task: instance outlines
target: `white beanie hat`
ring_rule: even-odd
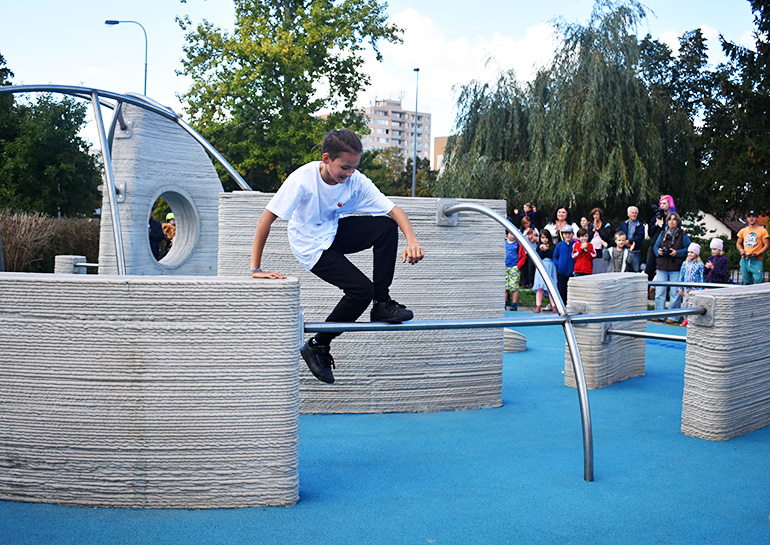
[[[695,243],[691,243],[688,248],[688,252],[691,252],[697,254],[695,255],[700,255],[701,248],[699,244]]]
[[[722,239],[718,238],[715,238],[711,240],[710,244],[710,248],[713,249],[717,249],[721,251],[723,250],[723,243]]]

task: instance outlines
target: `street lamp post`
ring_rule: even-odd
[[[416,86],[415,103],[414,126],[413,138],[414,150],[412,177],[412,187],[411,196],[415,198],[416,188],[416,180],[417,158],[417,122],[418,98],[419,68],[413,68],[416,75]]]
[[[130,23],[137,24],[142,30],[144,34],[145,44],[145,52],[144,75],[144,96],[148,95],[147,94],[147,67],[148,47],[147,34],[145,29],[142,24],[136,21],[128,20],[106,20],[105,23],[107,25],[117,25],[121,23]]]

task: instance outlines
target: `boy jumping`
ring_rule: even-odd
[[[261,266],[262,253],[272,224],[277,217],[288,220],[288,237],[292,251],[299,262],[308,270],[325,281],[343,290],[343,297],[327,318],[326,322],[355,322],[373,301],[370,320],[397,324],[412,319],[414,313],[390,298],[389,289],[393,279],[398,245],[397,226],[405,234],[407,246],[402,253],[402,262],[418,263],[425,255],[418,242],[410,221],[405,212],[380,192],[371,180],[356,170],[361,158],[362,145],[358,136],[349,129],[339,129],[327,133],[323,140],[321,162],[315,161],[302,166],[290,175],[267,205],[257,224],[251,255],[251,273],[253,278],[286,278],[281,273],[262,271]],[[334,360],[330,353],[330,342],[340,333],[319,333],[304,344],[299,351],[315,378],[327,383],[333,383]],[[372,281],[349,261],[345,255],[373,248],[373,277]],[[364,216],[347,216],[354,213],[377,214]]]

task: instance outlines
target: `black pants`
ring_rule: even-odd
[[[568,285],[569,276],[562,274],[557,272],[557,288],[561,297],[562,301],[566,304],[567,301]]]
[[[398,247],[398,236],[397,225],[392,218],[384,216],[353,216],[340,219],[337,233],[331,247],[324,251],[311,272],[323,280],[340,288],[345,294],[326,319],[327,322],[354,322],[363,314],[372,300],[385,301],[389,300],[389,289],[394,276],[396,255]],[[371,280],[347,259],[344,255],[358,252],[373,248],[373,279]],[[328,344],[340,333],[319,333],[314,337],[319,344]]]

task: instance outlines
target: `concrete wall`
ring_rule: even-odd
[[[682,419],[682,432],[688,435],[713,440],[726,440],[770,425],[770,352],[767,348],[767,341],[770,336],[770,322],[767,311],[770,306],[770,284],[701,291],[694,296],[692,306],[708,306],[713,308],[713,324],[705,317],[690,317],[688,326]]]
[[[336,365],[334,385],[319,383],[300,361],[300,411],[306,413],[369,413],[396,411],[431,411],[501,406],[503,335],[502,329],[478,330],[424,331],[389,333],[347,333],[333,341],[332,350]],[[393,198],[409,215],[426,256],[418,265],[398,264],[390,296],[415,311],[415,319],[483,318],[504,316],[504,228],[479,213],[460,213],[457,227],[436,226],[437,199],[419,198]],[[220,229],[218,270],[220,274],[249,276],[250,254],[256,222],[272,194],[234,192],[220,195]],[[291,253],[286,234],[287,221],[277,220],[273,225],[261,265],[266,270],[275,270],[299,278],[305,321],[323,321],[342,295],[341,291],[304,270]],[[367,251],[350,257],[366,274],[371,274],[371,252]],[[504,214],[504,201],[478,201]],[[406,245],[402,234],[399,253]],[[369,321],[368,310],[361,320]]]
[[[584,371],[587,388],[592,389],[600,388],[633,377],[645,375],[645,339],[614,335],[603,337],[602,329],[613,328],[635,331],[646,331],[646,320],[624,322],[573,325]],[[646,311],[647,275],[635,273],[604,273],[593,275],[570,278],[568,285],[568,303],[574,306],[575,302],[588,303],[588,314],[596,314]],[[565,386],[576,387],[570,355],[565,342]]]
[[[124,507],[193,508],[292,505],[298,500],[298,397],[299,287],[296,278],[273,282],[239,278],[211,277],[113,277],[101,275],[0,274],[0,500]]]
[[[120,193],[118,206],[127,273],[133,275],[216,275],[218,230],[217,219],[218,196],[223,190],[213,165],[202,147],[178,125],[172,121],[138,107],[123,105],[124,117],[129,126],[128,130],[122,131],[116,126],[112,146],[113,173]],[[160,195],[168,202],[176,216],[177,234],[171,251],[159,262],[151,254],[148,235],[148,222],[153,204]],[[102,207],[100,239],[99,273],[109,275],[118,273],[111,211],[105,190]]]

